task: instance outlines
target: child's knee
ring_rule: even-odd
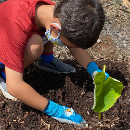
[[[33,39],[31,39],[32,45],[32,49],[31,47],[32,51],[36,52],[35,51],[37,52],[35,53],[42,53],[43,51],[44,46],[43,43],[41,36],[37,34],[33,34],[31,38]]]
[[[41,36],[37,34],[33,34],[29,41],[28,41],[27,45],[25,49],[25,56],[28,56],[31,57],[29,56],[34,57],[38,57],[42,54],[44,47],[43,42]]]

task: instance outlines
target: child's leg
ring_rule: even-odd
[[[38,60],[38,64],[37,66],[39,69],[51,72],[59,74],[62,73],[66,73],[75,72],[75,68],[65,63],[64,63],[57,58],[56,59],[53,55],[53,44],[50,42],[48,42],[44,47],[44,51],[40,58]]]
[[[53,51],[53,49],[54,45],[50,42],[49,42],[45,44],[44,49],[44,53],[48,53]]]
[[[28,67],[28,66],[41,56],[41,55],[43,52],[44,47],[43,42],[41,36],[37,34],[33,34],[29,41],[28,41],[27,45],[25,49],[24,58],[25,59],[24,64],[24,68]]]
[[[46,63],[50,63],[54,57],[53,54],[53,44],[50,42],[49,42],[44,46],[44,50],[42,56],[41,54],[41,59]]]

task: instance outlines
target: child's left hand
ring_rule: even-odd
[[[74,124],[75,126],[79,126],[83,128],[86,127],[87,123],[83,118],[82,116],[76,113],[75,112],[72,108],[69,108],[65,106],[60,105],[50,100],[49,101],[47,108],[42,112],[50,116],[58,121],[62,123]]]

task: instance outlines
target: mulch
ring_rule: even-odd
[[[102,113],[102,117],[99,121],[98,117],[98,113],[96,113],[91,109],[93,105],[94,95],[94,87],[93,82],[89,74],[75,61],[66,60],[64,62],[68,63],[76,68],[76,73],[64,74],[55,74],[48,72],[42,71],[37,68],[35,64],[30,65],[25,71],[24,80],[29,84],[39,93],[47,98],[60,104],[65,106],[72,107],[78,114],[82,115],[84,119],[88,122],[88,127],[84,128],[85,130],[89,129],[90,130],[101,130],[99,129],[106,130],[110,129],[115,130],[126,130],[130,129],[130,74],[127,68],[128,64],[124,62],[107,60],[100,61],[96,61],[101,70],[104,64],[107,66],[106,70],[110,75],[110,76],[119,80],[123,83],[124,88],[121,96],[114,105],[107,111]],[[13,101],[5,99],[1,93],[0,96],[0,130],[77,130],[83,128],[72,126],[74,125],[63,124],[40,112],[26,105],[20,101]]]
[[[107,33],[115,38],[114,40],[114,44],[119,46],[126,45],[125,49],[119,50],[118,49],[118,53],[115,52],[116,48],[112,45],[110,49],[111,40],[105,37],[105,44],[97,44],[90,52],[92,51],[95,60],[100,68],[101,70],[105,63],[106,67],[106,72],[108,72],[110,76],[121,81],[124,87],[121,97],[117,99],[117,102],[107,111],[102,113],[102,118],[98,120],[98,113],[96,113],[91,109],[93,105],[94,97],[94,87],[93,82],[90,76],[76,61],[72,60],[64,60],[64,62],[68,63],[76,68],[76,73],[66,74],[60,74],[60,75],[42,71],[37,68],[35,64],[31,64],[25,71],[24,76],[24,80],[34,88],[38,93],[55,102],[65,106],[72,107],[78,114],[82,115],[84,119],[88,122],[88,129],[87,127],[83,129],[82,128],[71,125],[59,123],[59,122],[46,115],[41,112],[34,109],[26,105],[20,101],[12,101],[5,98],[0,91],[0,130],[81,130],[130,130],[130,63],[127,57],[129,58],[129,55],[126,55],[125,50],[129,49],[129,31],[126,30],[129,29],[129,14],[120,11],[118,6],[112,3],[112,1],[105,0],[101,0],[103,3],[106,12],[110,22],[108,27],[106,23],[106,31],[101,34],[105,35]],[[120,21],[113,22],[113,19]],[[120,23],[119,29],[116,26]],[[126,21],[125,17],[128,17],[128,20]],[[0,3],[4,1],[5,0],[0,0]],[[119,35],[113,35],[117,33]],[[123,40],[121,39],[123,34]],[[121,57],[119,56],[124,55]],[[125,30],[119,30],[124,29]]]

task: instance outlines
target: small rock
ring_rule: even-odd
[[[97,43],[101,43],[101,40],[99,39],[98,38]]]

